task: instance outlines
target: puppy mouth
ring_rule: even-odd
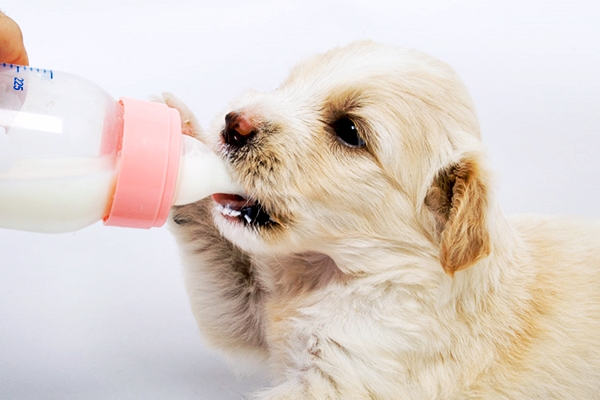
[[[217,205],[217,209],[224,218],[232,222],[241,223],[247,226],[259,227],[271,225],[276,223],[271,216],[258,201],[233,194],[220,194],[212,194],[212,199]]]

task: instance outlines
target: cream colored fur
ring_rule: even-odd
[[[273,387],[256,394],[256,399],[383,399],[600,399],[600,224],[563,218],[530,216],[506,219],[496,203],[482,148],[476,115],[468,93],[449,66],[419,52],[362,41],[315,57],[297,66],[287,80],[273,93],[246,93],[227,110],[239,112],[256,130],[253,141],[235,152],[222,143],[223,116],[202,138],[229,159],[236,180],[244,187],[245,196],[259,200],[275,223],[262,227],[247,226],[222,216],[211,198],[174,209],[172,228],[183,251],[186,282],[194,315],[207,339],[234,359],[265,361],[273,375]],[[330,126],[343,115],[354,120],[366,147],[349,147],[339,140]],[[187,132],[199,132],[192,114],[174,98],[169,101],[185,114]]]

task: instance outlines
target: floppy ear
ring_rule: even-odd
[[[486,223],[487,202],[487,191],[481,171],[476,160],[472,159],[463,160],[442,170],[434,180],[425,198],[425,203],[435,217],[440,243],[440,261],[444,270],[448,275],[453,276],[455,272],[468,268],[490,254],[490,243],[489,234]]]

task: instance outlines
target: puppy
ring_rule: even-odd
[[[478,123],[471,98],[449,66],[420,52],[361,41],[312,58],[293,69],[288,79],[274,93],[246,93],[205,134],[188,124],[184,129],[195,133],[225,157],[244,192],[217,194],[194,204],[174,208],[171,226],[182,250],[187,288],[195,317],[209,342],[233,356],[265,361],[274,375],[273,386],[255,395],[257,399],[381,399],[597,399],[600,395],[600,224],[559,218],[526,216],[507,220],[496,203],[482,148]]]

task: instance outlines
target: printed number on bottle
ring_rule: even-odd
[[[24,89],[24,79],[22,78],[15,77],[14,80],[13,85],[13,89],[17,91],[23,91]]]

